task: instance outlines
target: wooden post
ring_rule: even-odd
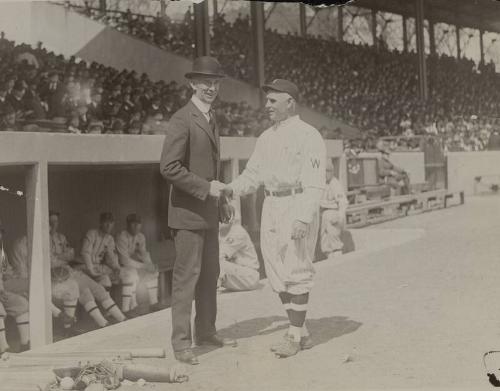
[[[48,169],[47,162],[41,161],[29,169],[26,179],[27,225],[28,255],[31,263],[30,272],[29,304],[30,322],[30,339],[32,348],[52,343],[51,288],[50,260],[48,210]]]
[[[194,20],[193,18],[195,37],[195,53],[196,57],[210,55],[210,42],[208,10],[208,1],[203,2],[194,4]]]
[[[485,57],[484,48],[484,30],[480,29],[479,32],[480,53],[480,59],[482,64],[484,64]]]
[[[457,59],[460,59],[461,57],[461,47],[460,32],[460,28],[457,24],[456,27],[456,36],[457,54]]]
[[[300,32],[300,36],[305,37],[307,34],[307,30],[306,13],[305,4],[301,2],[299,4],[299,18]]]
[[[252,32],[251,39],[253,43],[253,53],[254,75],[254,85],[261,86],[265,83],[264,64],[264,11],[263,2],[259,1],[250,1],[251,13],[251,28]]]

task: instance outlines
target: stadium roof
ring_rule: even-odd
[[[496,0],[424,0],[424,14],[426,19],[430,19],[436,22],[442,22],[463,27],[467,27],[500,33],[500,1]],[[354,0],[351,5],[404,15],[410,17],[414,17],[416,13],[415,0]]]

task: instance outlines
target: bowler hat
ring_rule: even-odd
[[[271,92],[277,92],[288,93],[291,97],[297,101],[299,96],[299,90],[296,84],[290,81],[283,79],[275,79],[270,83],[262,86],[262,90],[266,93]]]
[[[222,78],[226,76],[218,60],[213,57],[207,56],[203,56],[196,58],[193,62],[192,71],[185,74],[185,78],[191,79],[197,76],[211,77],[216,78]]]

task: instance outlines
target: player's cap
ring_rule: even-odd
[[[271,92],[277,92],[288,93],[291,97],[297,101],[299,96],[299,90],[296,84],[290,81],[283,79],[275,79],[270,83],[262,86],[262,90],[266,93]]]
[[[142,221],[141,217],[134,213],[127,215],[126,220],[127,224],[137,223],[141,223]]]
[[[100,218],[99,218],[101,223],[110,222],[114,222],[114,218],[112,213],[110,212],[104,212],[100,214]]]

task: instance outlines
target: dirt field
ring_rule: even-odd
[[[220,294],[218,324],[221,334],[239,338],[239,347],[199,352],[201,364],[192,368],[190,382],[179,385],[155,385],[154,390],[307,390],[409,388],[490,388],[482,364],[482,353],[500,348],[500,197],[468,198],[463,206],[394,221],[371,229],[372,240],[360,253],[317,264],[316,286],[312,294],[308,322],[316,347],[288,359],[277,359],[268,351],[268,346],[281,337],[286,327],[284,313],[277,298],[266,285],[257,292]],[[170,311],[166,310],[119,325],[58,343],[43,349],[52,351],[85,348],[123,348],[165,346],[170,356],[167,360],[153,360],[154,364],[170,366],[174,362],[170,350]]]

